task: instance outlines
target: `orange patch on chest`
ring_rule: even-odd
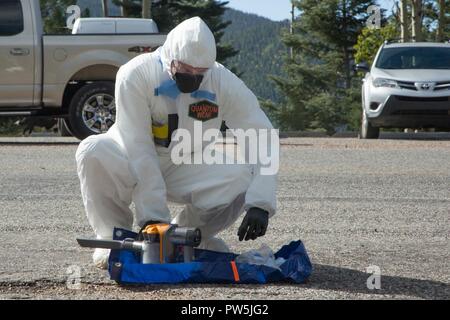
[[[215,104],[209,101],[204,100],[190,105],[189,108],[189,117],[193,118],[200,121],[206,121],[217,118],[218,116],[219,111],[219,107]]]

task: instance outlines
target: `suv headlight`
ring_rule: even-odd
[[[389,79],[381,78],[377,78],[373,81],[373,85],[378,88],[379,87],[398,88],[399,88],[397,81]]]

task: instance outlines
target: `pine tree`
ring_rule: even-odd
[[[117,6],[121,7],[123,16],[126,17],[140,18],[142,13],[142,0],[113,0],[113,3]]]
[[[285,97],[285,102],[277,111],[278,122],[283,129],[303,130],[308,129],[324,129],[329,133],[333,133],[336,127],[348,123],[354,116],[354,109],[359,108],[359,101],[354,89],[353,58],[354,52],[353,47],[361,30],[365,26],[368,16],[367,10],[373,1],[363,0],[326,0],[318,2],[314,0],[294,0],[294,4],[301,13],[293,25],[294,34],[284,34],[283,41],[288,47],[292,47],[294,56],[286,58],[285,69],[288,77],[274,77],[275,82]]]
[[[44,32],[48,34],[65,34],[70,33],[66,26],[66,9],[75,2],[72,0],[40,0],[40,4],[43,21],[44,28]]]
[[[386,40],[393,39],[400,39],[399,28],[396,26],[395,21],[391,21],[379,29],[364,28],[358,38],[357,44],[354,46],[355,52],[355,62],[359,63],[363,61],[371,64],[373,61],[377,52],[380,47]]]
[[[448,0],[445,2],[445,6],[443,7],[444,11],[444,16],[442,20],[443,30],[444,35],[443,38],[445,40],[450,41],[450,0]]]

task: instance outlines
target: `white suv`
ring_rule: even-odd
[[[356,66],[357,70],[367,72],[362,84],[362,120],[360,137],[364,139],[378,139],[381,127],[398,128],[435,128],[439,130],[450,130],[450,43],[393,43],[385,42],[379,50],[375,58],[373,66],[369,69],[368,63],[361,63]]]

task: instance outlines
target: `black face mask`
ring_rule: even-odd
[[[194,75],[187,73],[176,73],[174,76],[178,89],[183,93],[191,93],[199,89],[200,86],[203,79],[203,75]]]

